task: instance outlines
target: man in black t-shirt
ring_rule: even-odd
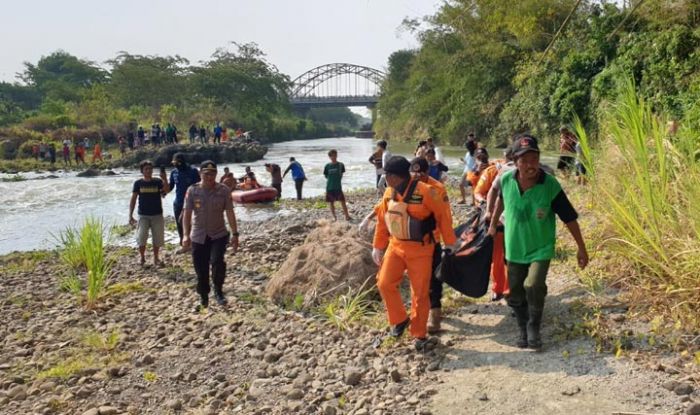
[[[158,266],[162,265],[159,259],[159,250],[164,244],[164,223],[162,203],[162,198],[169,190],[169,186],[164,169],[160,173],[160,178],[153,178],[153,165],[151,161],[147,160],[140,163],[140,169],[144,177],[134,182],[130,203],[129,222],[132,226],[138,222],[133,217],[133,213],[138,199],[138,212],[139,218],[138,223],[137,240],[140,256],[140,261],[141,265],[145,265],[145,253],[149,230],[151,231],[154,257],[154,265]]]

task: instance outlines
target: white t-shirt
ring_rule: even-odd
[[[387,163],[390,158],[391,158],[391,154],[386,150],[385,149],[382,155],[382,166],[381,173],[378,170],[377,174],[385,174],[383,168]]]
[[[464,158],[465,166],[463,172],[463,174],[467,174],[468,172],[473,171],[476,169],[476,159],[468,152],[467,152]]]

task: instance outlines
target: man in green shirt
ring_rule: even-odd
[[[517,138],[513,144],[513,153],[516,169],[505,173],[501,178],[501,190],[490,225],[489,234],[495,235],[498,222],[505,208],[505,246],[510,294],[508,302],[515,312],[521,334],[516,346],[523,348],[528,347],[538,350],[542,347],[540,328],[545,299],[547,292],[546,277],[550,262],[555,253],[556,225],[555,213],[566,225],[578,247],[577,257],[579,266],[584,269],[588,262],[588,253],[577,221],[578,215],[556,179],[543,171],[540,165],[540,154],[537,141],[534,137],[525,135]]]
[[[331,162],[325,165],[324,170],[324,175],[327,179],[326,194],[326,200],[329,204],[334,220],[337,220],[335,209],[335,202],[340,201],[346,220],[350,221],[350,218],[342,189],[342,177],[345,172],[344,164],[337,161],[337,150],[333,149],[327,152]]]

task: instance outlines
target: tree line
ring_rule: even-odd
[[[67,134],[83,130],[99,131],[112,138],[140,125],[148,128],[154,121],[178,123],[182,128],[193,122],[213,125],[219,121],[230,127],[242,127],[258,137],[274,140],[331,136],[350,133],[358,125],[358,118],[346,108],[312,110],[304,117],[294,113],[289,104],[288,90],[291,80],[267,60],[264,53],[254,43],[234,44],[232,48],[217,49],[209,60],[195,64],[180,56],[146,56],[121,52],[103,65],[77,57],[60,50],[43,57],[36,63],[26,62],[17,82],[0,82],[0,127],[14,126],[3,135],[37,136],[28,131],[42,133],[63,131]]]
[[[654,107],[695,128],[700,127],[700,4],[692,0],[638,0],[627,2],[580,0],[451,0],[444,3],[435,14],[422,19],[404,20],[403,29],[414,32],[420,41],[418,49],[397,51],[389,57],[387,78],[382,86],[376,129],[381,138],[410,139],[432,136],[445,142],[462,143],[469,131],[490,139],[495,144],[504,144],[515,134],[527,131],[546,139],[554,139],[561,124],[570,124],[574,116],[579,117],[595,136],[599,112],[605,110],[605,102],[615,93],[617,81],[631,75],[638,90]]]

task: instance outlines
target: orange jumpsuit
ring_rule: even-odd
[[[398,240],[390,235],[384,217],[394,189],[388,188],[376,208],[377,218],[373,244],[374,248],[386,250],[380,270],[377,276],[377,285],[385,304],[390,325],[396,325],[406,320],[407,314],[399,290],[399,285],[403,277],[404,271],[408,272],[411,289],[411,315],[410,334],[416,338],[425,338],[427,334],[427,322],[430,308],[429,293],[434,243],[429,235],[425,236],[423,242]],[[452,218],[449,201],[434,187],[419,181],[416,186],[414,193],[408,203],[408,212],[411,217],[420,220],[427,219],[431,214],[435,217],[436,225],[446,244],[452,245],[457,241],[452,228]],[[403,201],[403,195],[397,194],[396,201]]]
[[[509,287],[505,265],[504,248],[504,232],[498,232],[494,238],[494,245],[491,269],[491,275],[493,283],[492,288],[493,292],[497,294],[509,293]],[[502,163],[497,162],[489,166],[481,175],[478,183],[474,190],[475,194],[480,194],[485,200],[492,185],[500,170]]]

